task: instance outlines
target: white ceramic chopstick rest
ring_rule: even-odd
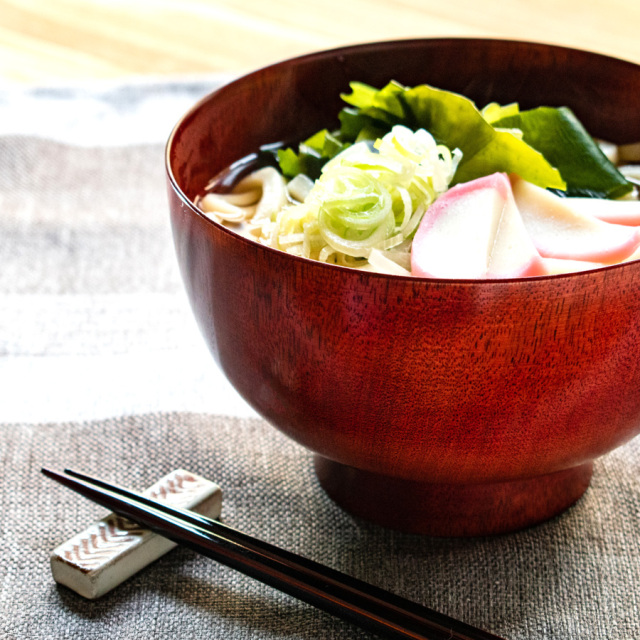
[[[100,597],[175,547],[176,544],[115,514],[110,514],[54,549],[51,555],[51,568],[54,579],[86,598],[93,599]],[[218,485],[197,475],[178,468],[144,491],[143,495],[176,507],[192,510],[200,514],[213,518],[219,517],[222,503],[222,491]]]

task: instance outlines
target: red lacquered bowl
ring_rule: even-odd
[[[349,81],[360,80],[380,87],[392,78],[408,85],[426,83],[465,94],[479,104],[518,101],[523,108],[544,105],[569,105],[593,135],[619,143],[640,141],[640,66],[592,53],[532,43],[466,39],[428,39],[363,45],[310,55],[265,68],[225,86],[196,105],[175,128],[167,147],[170,207],[177,256],[195,316],[214,357],[238,392],[268,421],[316,454],[316,470],[322,487],[351,513],[392,528],[436,535],[483,535],[517,530],[552,517],[573,504],[588,487],[594,459],[631,439],[640,429],[640,265],[637,261],[573,275],[496,281],[454,281],[375,275],[316,263],[258,245],[207,219],[191,202],[213,175],[265,144],[302,138],[325,126],[333,127]]]

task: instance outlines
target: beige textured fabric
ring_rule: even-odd
[[[163,167],[163,140],[184,106],[216,85],[212,82],[148,84],[92,90],[83,88],[0,93],[0,514],[0,639],[253,639],[345,640],[370,636],[191,552],[176,549],[102,599],[91,603],[53,582],[48,563],[50,550],[103,515],[104,511],[40,475],[40,466],[72,467],[139,490],[180,466],[218,482],[224,490],[223,519],[233,526],[513,640],[569,640],[640,639],[640,439],[598,461],[590,490],[574,508],[555,520],[518,534],[482,539],[452,540],[403,535],[354,520],[330,501],[316,482],[309,454],[256,416],[218,372],[196,329],[177,272],[168,224]]]
[[[591,488],[576,506],[559,518],[525,532],[493,538],[464,540],[434,539],[396,533],[354,520],[328,499],[314,477],[310,455],[261,420],[179,413],[148,415],[81,423],[2,425],[0,435],[2,485],[0,555],[0,638],[13,638],[261,639],[265,638],[328,639],[366,638],[370,636],[254,581],[185,550],[175,550],[103,598],[90,603],[51,580],[47,556],[54,547],[106,512],[40,475],[40,465],[76,468],[135,489],[142,489],[170,470],[181,466],[218,482],[224,490],[222,519],[235,527],[514,640],[640,638],[640,441],[635,441],[598,462]]]

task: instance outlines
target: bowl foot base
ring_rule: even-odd
[[[466,484],[424,483],[399,479],[355,468],[315,455],[315,469],[320,483],[331,498],[347,511],[357,516],[383,526],[407,532],[438,536],[480,536],[511,532],[540,523],[564,511],[580,498],[589,485],[593,469],[592,462],[558,472],[536,477],[511,481],[480,484]]]

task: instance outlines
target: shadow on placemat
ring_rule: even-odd
[[[330,639],[364,639],[372,636],[183,548],[174,550],[99,600],[88,601],[52,581],[48,557],[53,548],[104,515],[105,511],[41,476],[40,466],[71,467],[140,491],[173,469],[184,468],[218,482],[224,491],[222,519],[232,526],[512,640],[640,638],[640,563],[640,444],[636,440],[598,461],[591,487],[577,505],[562,516],[524,532],[491,538],[439,539],[403,534],[360,522],[341,510],[326,496],[314,476],[310,454],[259,419],[228,418],[210,415],[170,413],[136,416],[91,422],[29,425],[0,425],[0,471],[4,480],[0,492],[0,638],[265,639],[269,638]]]

